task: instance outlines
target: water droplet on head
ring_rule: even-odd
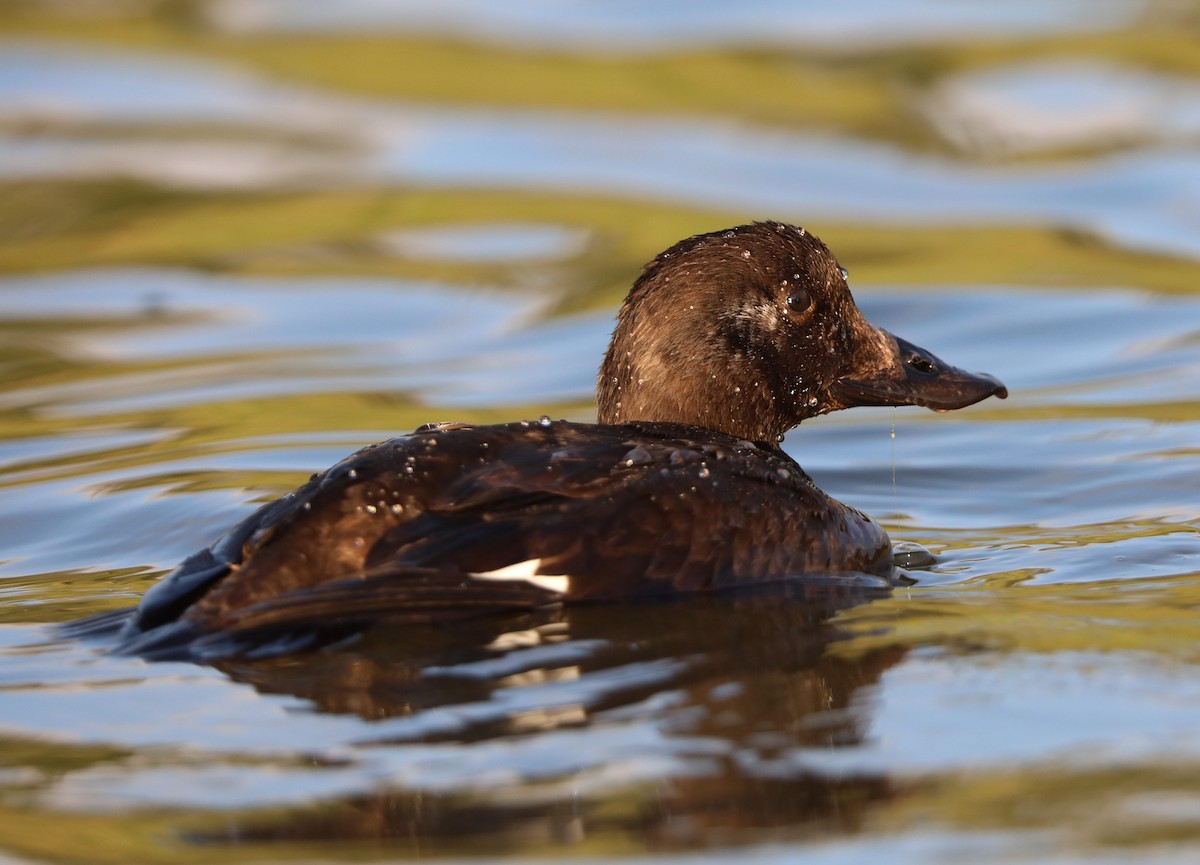
[[[818,399],[814,396],[810,396],[806,403],[810,407],[816,407],[818,404]]]
[[[744,250],[740,253],[742,258],[747,259],[751,258],[751,254],[750,250]]]
[[[403,513],[403,505],[399,503],[396,503],[391,506],[391,510],[394,515],[399,515]]]
[[[377,513],[377,509],[375,505],[369,504],[363,506],[363,510],[367,513],[373,515]]]
[[[352,480],[357,478],[357,470],[352,468],[348,470],[347,474],[348,478]]]
[[[704,478],[708,478],[710,475],[710,471],[706,466],[702,465],[699,470],[699,477],[703,479]]]
[[[538,425],[543,428],[549,428],[552,424],[551,418],[547,415],[544,414],[539,417],[538,421]]]
[[[736,236],[736,232],[732,229],[725,231],[721,236],[726,239],[730,239]]]

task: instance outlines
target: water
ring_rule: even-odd
[[[732,21],[727,4],[453,4],[353,4],[334,22],[319,3],[16,4],[0,12],[0,749],[0,857],[12,862],[493,860],[502,857],[671,862],[1193,862],[1200,853],[1200,388],[1200,200],[1194,10],[1189,4],[1060,3],[744,4]],[[52,624],[132,604],[165,571],[251,511],[357,447],[429,421],[594,418],[591,391],[617,303],[642,263],[680,237],[756,218],[793,220],[820,234],[838,254],[868,318],[956,364],[997,374],[1013,395],[957,413],[861,409],[807,422],[783,443],[826,490],[876,516],[895,538],[931,551],[909,586],[881,598],[840,590],[560,611],[419,634],[378,627],[358,642],[315,653],[201,666],[109,657],[101,640],[64,640]]]

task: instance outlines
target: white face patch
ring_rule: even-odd
[[[656,350],[646,354],[635,367],[636,377],[635,384],[644,384],[648,380],[655,383],[672,380],[675,374],[670,363],[666,361],[660,351]]]
[[[780,309],[773,303],[749,302],[739,308],[733,317],[738,320],[751,322],[767,332],[774,332],[779,328]]]
[[[569,590],[570,577],[565,575],[546,575],[537,573],[541,563],[541,559],[531,559],[486,572],[473,573],[471,576],[479,579],[524,581],[543,589],[565,595]]]
[[[903,371],[898,362],[895,355],[895,348],[893,340],[886,332],[878,328],[872,328],[872,341],[879,356],[890,360],[889,367],[897,376],[903,377]]]

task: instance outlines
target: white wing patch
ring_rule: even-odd
[[[516,563],[492,571],[475,573],[471,575],[480,579],[503,580],[522,580],[544,589],[565,595],[569,591],[570,577],[563,575],[546,575],[537,573],[541,563],[541,558]]]

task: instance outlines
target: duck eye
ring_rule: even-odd
[[[800,313],[807,309],[811,304],[811,295],[806,289],[798,288],[791,291],[786,298],[786,304],[792,312]]]

